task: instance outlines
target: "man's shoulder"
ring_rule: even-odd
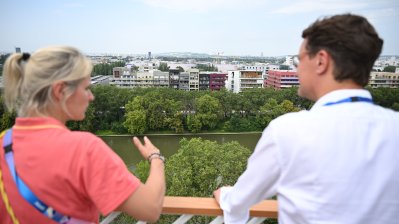
[[[291,112],[280,116],[273,120],[273,123],[288,123],[286,122],[293,123],[300,122],[311,118],[311,112],[307,110],[301,110],[303,111],[295,112]]]

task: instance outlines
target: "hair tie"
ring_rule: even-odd
[[[23,61],[27,61],[30,57],[30,54],[28,53],[23,53],[22,55],[22,59]]]

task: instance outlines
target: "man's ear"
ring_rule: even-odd
[[[65,83],[63,82],[57,82],[53,84],[52,85],[52,93],[54,97],[55,100],[60,101],[63,99],[64,95],[64,91]]]
[[[331,58],[328,52],[324,50],[320,50],[316,55],[316,61],[317,65],[316,72],[317,74],[321,75],[325,74],[328,70],[329,66],[331,66]]]

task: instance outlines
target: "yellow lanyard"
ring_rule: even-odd
[[[5,191],[2,174],[2,170],[0,167],[0,192],[4,203],[7,211],[11,218],[14,224],[19,224],[19,222],[15,215],[13,210],[9,202],[8,196],[7,195]],[[2,138],[5,132],[5,131],[0,134],[0,138]]]

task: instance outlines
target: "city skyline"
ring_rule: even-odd
[[[226,56],[263,56],[267,57],[297,54],[302,39],[300,33],[316,19],[335,14],[348,13],[360,14],[368,18],[384,41],[382,55],[399,55],[399,31],[397,23],[399,19],[399,2],[394,0],[373,1],[369,0],[349,0],[323,1],[300,0],[296,1],[284,0],[277,2],[266,0],[129,0],[107,1],[69,1],[65,0],[53,1],[45,0],[33,1],[24,0],[20,1],[0,1],[1,31],[0,52],[13,52],[15,47],[19,47],[26,52],[32,52],[39,48],[51,45],[68,45],[73,46],[88,54],[146,54],[150,52],[157,54],[172,52],[187,52]]]

